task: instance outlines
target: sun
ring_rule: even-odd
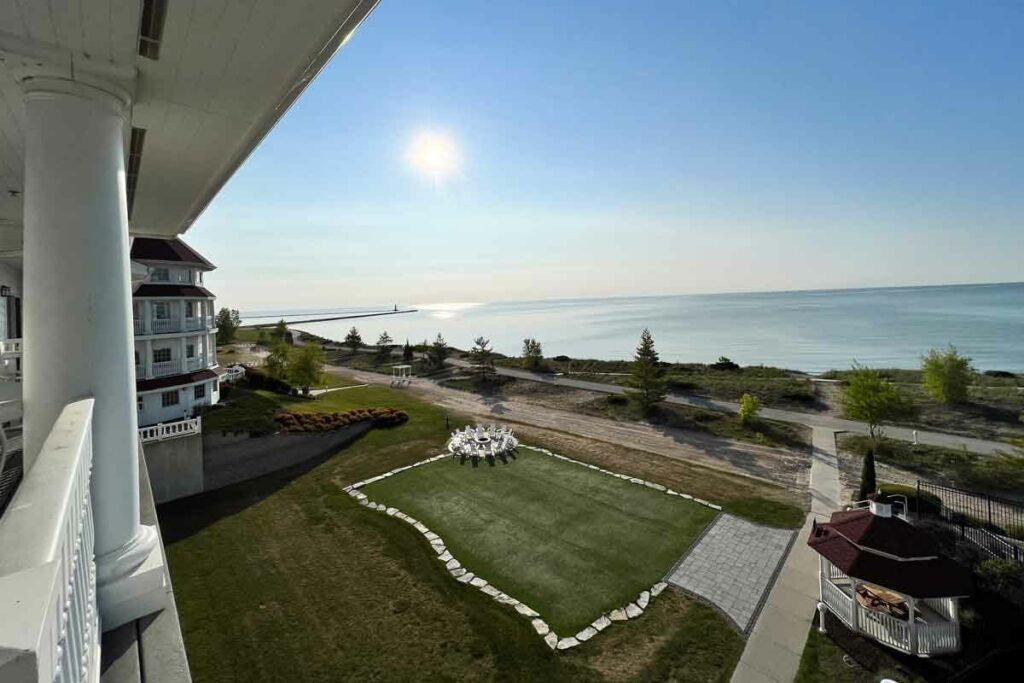
[[[416,134],[408,145],[406,156],[408,162],[413,168],[436,183],[442,182],[456,173],[459,161],[458,148],[451,136],[445,133],[434,131],[423,131]]]

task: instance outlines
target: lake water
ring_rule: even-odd
[[[524,337],[538,338],[547,357],[563,354],[579,358],[621,359],[631,356],[642,328],[649,327],[663,360],[709,362],[723,355],[743,364],[765,364],[815,372],[848,367],[854,360],[875,367],[916,367],[927,349],[952,343],[974,360],[976,368],[1024,372],[1024,283],[1007,284],[762,293],[558,300],[467,304],[407,304],[419,312],[400,315],[295,325],[299,329],[340,341],[354,324],[365,342],[372,344],[385,329],[398,343],[423,341],[442,333],[451,345],[468,349],[478,335],[487,337],[498,352],[518,356]],[[287,316],[288,320],[391,309],[390,305],[377,307],[247,312],[245,323],[273,321],[255,315]]]

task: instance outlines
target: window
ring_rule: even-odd
[[[168,362],[172,360],[171,355],[171,350],[168,346],[168,348],[153,349],[153,362],[156,363],[164,362]]]
[[[138,350],[134,350],[134,362],[137,367],[140,363]]]
[[[186,318],[195,318],[195,304],[191,301],[187,301],[185,305],[186,307]]]
[[[144,408],[144,398],[142,395],[138,395],[140,396],[137,396],[137,409],[141,412]]]
[[[149,59],[158,60],[167,9],[167,0],[143,0],[142,4],[139,31],[138,54]]]
[[[168,302],[153,302],[152,306],[154,318],[159,319],[170,319],[170,306]]]
[[[206,394],[206,384],[199,384],[194,386],[194,399],[200,399],[205,398]]]
[[[195,358],[195,344],[186,344],[186,358]]]
[[[212,382],[213,392],[218,392],[219,388],[219,380],[216,380]]]
[[[172,390],[170,391],[166,391],[161,394],[162,407],[166,407],[178,405],[179,401],[179,394],[177,390]]]
[[[155,282],[169,282],[170,278],[169,269],[162,267],[160,268],[154,268],[151,272],[151,280]]]

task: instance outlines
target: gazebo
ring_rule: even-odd
[[[818,605],[821,632],[825,631],[825,609],[829,610],[849,628],[896,650],[921,657],[957,652],[961,646],[958,601],[971,594],[972,580],[967,569],[940,554],[934,539],[899,516],[894,516],[891,502],[876,495],[856,508],[833,513],[828,523],[813,524],[808,544],[819,556],[820,601]]]
[[[392,366],[392,373],[391,386],[404,386],[411,383],[412,375],[412,366],[407,364],[401,364]]]

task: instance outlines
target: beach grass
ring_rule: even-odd
[[[534,608],[561,636],[573,635],[606,611],[623,606],[665,575],[717,513],[709,508],[524,448],[506,464],[472,466],[445,460],[411,470],[364,488],[370,499],[396,507],[418,519],[443,538],[452,554],[470,569],[500,589]]]
[[[635,680],[728,681],[744,641],[715,610],[671,588],[654,601],[642,617],[614,627],[568,654],[555,654],[540,640],[527,620],[479,592],[454,581],[414,528],[360,506],[342,491],[342,486],[413,462],[441,450],[449,433],[441,410],[407,393],[374,386],[330,393],[314,401],[297,401],[250,391],[252,406],[287,405],[289,409],[398,407],[410,413],[410,422],[395,428],[373,430],[322,463],[292,468],[233,486],[162,505],[158,511],[193,679],[197,681],[318,680]]]

